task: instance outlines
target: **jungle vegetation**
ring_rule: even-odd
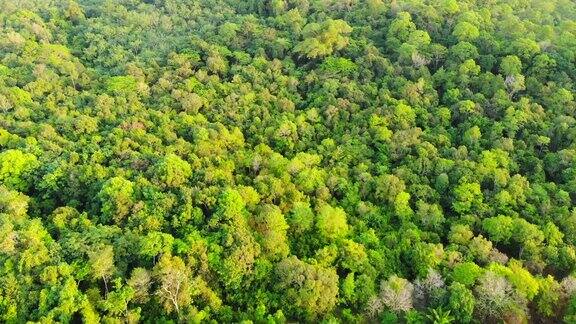
[[[569,0],[0,0],[0,323],[278,323],[576,323],[576,2]]]

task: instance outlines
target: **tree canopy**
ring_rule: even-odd
[[[256,323],[576,323],[576,2],[569,0],[107,0],[18,1],[0,0],[0,323]]]

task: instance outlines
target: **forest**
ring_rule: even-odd
[[[254,323],[407,323],[411,324],[490,323],[576,323],[576,3],[572,0],[0,0],[0,323]]]

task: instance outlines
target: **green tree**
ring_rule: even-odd
[[[314,213],[310,207],[309,203],[301,202],[296,202],[293,207],[290,213],[288,220],[289,227],[289,231],[292,231],[296,233],[301,233],[310,229],[311,229],[314,223]]]
[[[427,318],[431,320],[434,324],[449,324],[454,322],[455,318],[450,314],[450,310],[445,311],[442,307],[440,307],[436,309],[432,309],[429,315],[427,315]]]
[[[338,277],[334,269],[308,264],[293,256],[280,261],[277,266],[276,270],[279,280],[277,287],[280,289],[281,297],[291,311],[291,313],[304,319],[314,319],[331,311],[337,302],[338,288]]]
[[[509,75],[520,75],[522,72],[522,63],[520,59],[516,56],[514,55],[510,55],[503,58],[500,65],[500,72],[504,75],[508,76]]]
[[[454,29],[452,34],[460,41],[472,41],[476,39],[480,36],[480,33],[477,27],[470,23],[465,21],[462,21],[457,24]]]
[[[132,76],[114,76],[109,79],[106,84],[107,90],[115,94],[124,94],[135,93],[137,89],[137,80]]]
[[[390,203],[394,203],[399,193],[404,192],[406,188],[405,184],[403,180],[394,175],[384,175],[376,178],[376,190],[375,194],[376,198],[382,200],[386,201]]]
[[[175,188],[183,185],[187,183],[188,179],[192,174],[192,168],[189,163],[182,159],[178,156],[174,154],[169,153],[156,164],[154,170],[154,175],[158,182],[165,185],[169,187]]]
[[[497,215],[499,216],[483,219],[482,224],[483,229],[487,232],[490,239],[495,242],[500,242],[505,244],[509,243],[513,233],[514,228],[513,223],[513,219],[510,217],[501,215]]]
[[[335,208],[327,204],[323,204],[319,209],[317,214],[316,223],[316,227],[319,233],[324,239],[329,240],[334,240],[345,237],[347,235],[349,228],[347,222],[347,216],[344,210],[338,207]]]
[[[461,283],[455,282],[448,288],[449,292],[448,308],[450,309],[456,320],[465,323],[471,322],[475,305],[475,299],[473,293]]]
[[[331,54],[335,51],[339,50],[347,46],[349,42],[348,34],[353,30],[345,21],[338,19],[337,20],[329,19],[321,23],[310,23],[305,26],[302,32],[304,39],[294,47],[294,51],[311,59],[326,56]]]
[[[108,245],[104,245],[95,249],[89,253],[89,262],[93,278],[98,280],[102,280],[104,284],[106,296],[109,291],[108,283],[115,269],[114,264],[114,251],[112,246]]]
[[[30,182],[31,173],[38,167],[38,161],[35,155],[29,153],[25,153],[19,150],[9,149],[0,153],[0,183],[10,188],[21,191],[26,191],[29,187],[31,183]]]
[[[463,262],[465,263],[460,263],[454,266],[452,274],[452,279],[456,282],[461,284],[467,287],[472,287],[478,278],[479,278],[483,271],[479,266],[472,262]]]
[[[559,283],[555,281],[552,276],[547,276],[546,278],[542,278],[539,283],[539,293],[536,297],[536,301],[537,309],[539,313],[546,317],[551,317],[555,316],[558,312],[558,307],[560,299],[562,298],[561,293],[561,287]]]
[[[134,186],[132,182],[122,177],[114,177],[105,182],[97,196],[101,203],[102,222],[107,223],[112,220],[117,224],[122,224],[123,221],[129,214],[134,202]]]
[[[11,190],[4,185],[0,185],[0,212],[11,217],[14,221],[26,219],[29,205],[30,198],[19,192],[14,190]]]
[[[455,211],[459,213],[464,214],[473,210],[478,210],[481,206],[483,202],[483,195],[481,191],[480,185],[477,183],[463,183],[454,188],[454,201],[452,205]]]
[[[277,258],[284,258],[288,255],[289,251],[287,236],[287,231],[289,227],[280,210],[277,206],[271,205],[264,205],[254,218],[256,231],[261,235],[261,244],[264,253],[274,259]]]

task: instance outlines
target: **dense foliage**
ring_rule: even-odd
[[[515,323],[576,322],[576,3],[568,0],[0,0],[0,322],[130,322],[243,322],[266,323],[300,322]]]

